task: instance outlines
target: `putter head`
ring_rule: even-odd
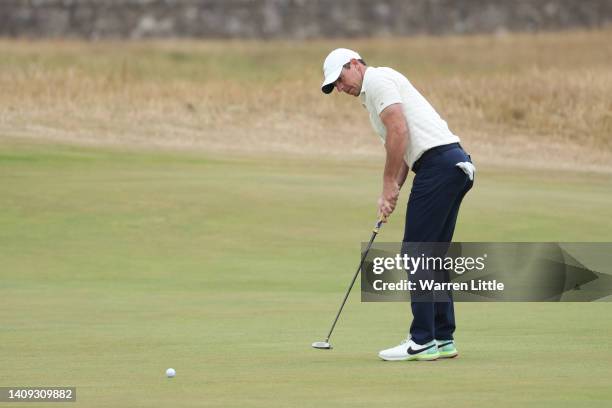
[[[312,343],[312,347],[318,349],[332,349],[332,347],[329,342],[319,341],[320,342],[316,342]]]

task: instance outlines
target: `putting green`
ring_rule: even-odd
[[[353,293],[332,340],[334,351],[313,350],[310,343],[323,339],[358,260],[360,241],[367,239],[374,221],[381,163],[252,157],[226,157],[171,153],[118,152],[64,147],[5,143],[0,148],[0,300],[1,386],[76,385],[79,407],[185,406],[230,407],[371,407],[375,406],[454,407],[545,407],[608,406],[612,397],[612,324],[610,303],[560,304],[510,303],[457,305],[459,359],[429,363],[384,363],[375,358],[378,350],[395,344],[406,334],[409,317],[408,304],[361,304]],[[612,181],[608,175],[479,168],[476,185],[465,201],[454,239],[477,241],[603,241],[612,239]],[[383,229],[380,241],[400,239],[403,213],[399,211]],[[177,369],[177,378],[167,380],[163,374],[168,366]]]

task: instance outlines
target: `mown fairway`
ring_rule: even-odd
[[[377,406],[452,407],[605,407],[612,398],[612,325],[610,303],[516,304],[458,304],[458,340],[461,356],[455,360],[430,363],[382,363],[375,352],[398,342],[406,334],[409,317],[408,304],[360,304],[355,292],[335,333],[333,351],[312,350],[309,343],[323,338],[358,259],[359,241],[367,239],[373,222],[380,167],[379,161],[266,158],[209,154],[124,152],[35,144],[6,139],[0,146],[0,343],[2,347],[0,385],[77,385],[79,407],[205,406],[218,407],[372,407]],[[480,170],[475,187],[463,206],[456,240],[603,241],[612,239],[612,182],[609,175],[568,172],[530,172],[490,167]],[[380,241],[400,239],[403,215],[400,211],[383,230]],[[178,374],[172,381],[163,377],[166,367],[174,367]]]

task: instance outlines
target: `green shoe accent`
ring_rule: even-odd
[[[457,356],[458,352],[455,346],[454,341],[437,341],[440,358],[452,358]]]
[[[421,353],[416,355],[414,360],[421,361],[432,361],[436,360],[441,357],[440,353],[439,353],[437,348],[431,348],[433,349],[426,351],[428,352]]]

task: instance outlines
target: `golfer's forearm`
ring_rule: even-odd
[[[402,160],[402,164],[400,172],[398,174],[397,179],[397,183],[400,188],[401,189],[406,179],[409,172],[409,168],[407,164],[406,164],[404,160]]]
[[[407,138],[407,133],[398,129],[394,130],[388,132],[385,145],[386,149],[386,160],[383,178],[383,183],[396,183],[401,186],[406,177],[407,172],[403,175],[405,165],[404,158],[404,153],[406,148]]]

